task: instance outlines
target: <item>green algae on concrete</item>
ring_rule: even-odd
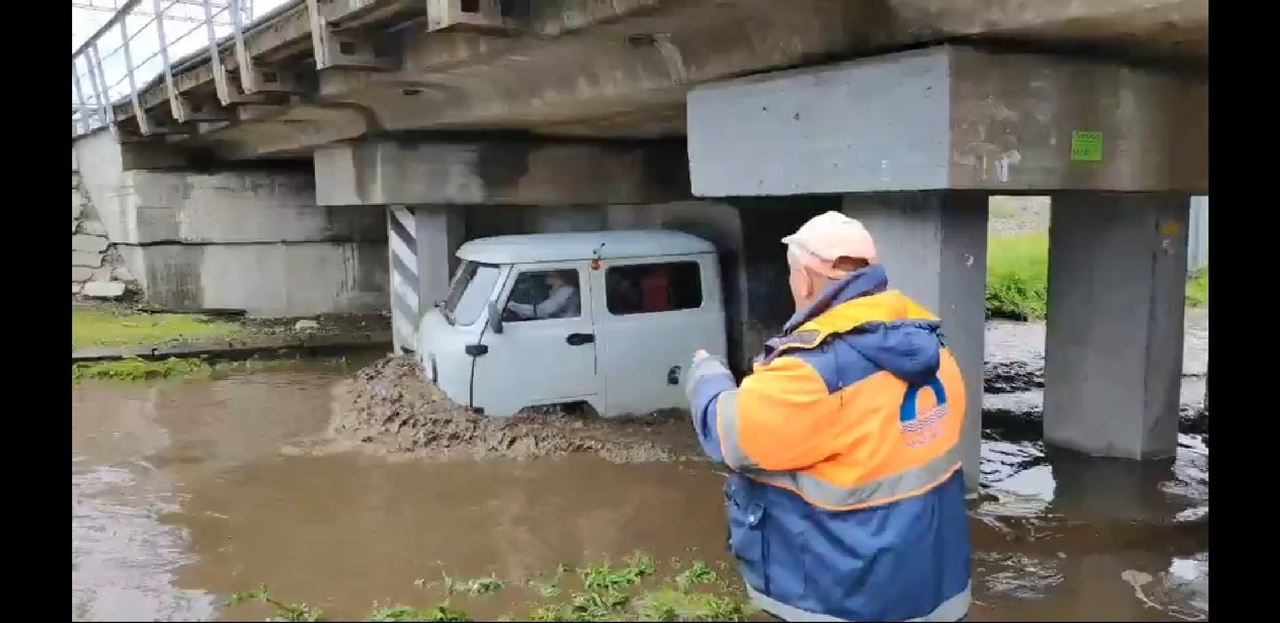
[[[305,358],[295,354],[232,361],[226,360],[213,360],[196,357],[177,357],[158,360],[151,360],[134,357],[112,360],[72,363],[72,385],[85,382],[127,382],[202,379],[218,379],[233,375],[269,371],[290,370],[302,364],[313,370],[317,366],[333,367],[345,371],[361,367],[372,354],[352,359],[344,356]]]
[[[196,341],[228,338],[244,330],[238,323],[217,320],[194,314],[141,313],[126,307],[102,305],[72,305],[72,349],[146,346],[182,341]]]
[[[72,382],[92,380],[123,381],[140,381],[181,377],[186,378],[208,376],[212,371],[212,366],[200,359],[184,358],[172,358],[161,360],[147,360],[134,357],[111,361],[72,363]]]

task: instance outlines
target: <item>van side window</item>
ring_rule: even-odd
[[[618,316],[642,313],[653,313],[701,308],[703,300],[700,266],[696,261],[628,265],[611,267],[606,270],[606,304],[610,313]]]
[[[535,271],[523,272],[518,274],[503,312],[504,321],[514,322],[530,320],[576,318],[581,315],[581,300],[578,271],[570,269],[563,270]]]

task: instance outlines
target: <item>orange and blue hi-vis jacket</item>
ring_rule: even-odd
[[[964,416],[965,394],[957,364],[940,339],[938,319],[899,292],[888,289],[883,267],[873,264],[830,286],[817,301],[788,321],[781,336],[771,340],[740,388],[721,361],[703,358],[690,369],[687,386],[695,429],[709,458],[732,469],[725,487],[730,543],[753,601],[765,611],[788,621],[957,621],[966,618],[970,602],[970,544],[958,447]]]

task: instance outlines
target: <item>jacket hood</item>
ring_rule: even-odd
[[[870,265],[833,284],[810,306],[798,312],[786,325],[787,333],[798,330],[816,330],[824,334],[845,333],[847,343],[878,367],[909,383],[922,384],[933,378],[939,369],[942,344],[940,320],[899,291],[888,289],[887,275],[881,265]]]

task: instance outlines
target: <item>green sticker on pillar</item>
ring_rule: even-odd
[[[1071,138],[1071,152],[1070,157],[1072,161],[1087,162],[1101,162],[1103,158],[1103,152],[1102,133],[1089,131],[1073,131]]]

